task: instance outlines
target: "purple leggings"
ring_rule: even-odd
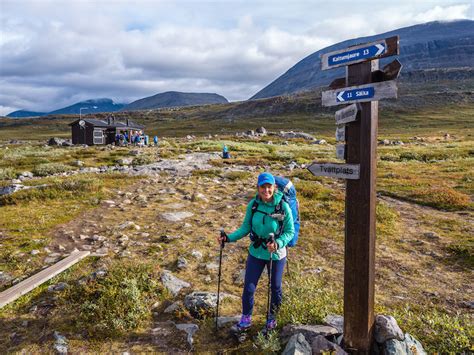
[[[269,260],[259,259],[249,254],[247,260],[246,267],[245,282],[242,297],[242,314],[247,315],[251,315],[253,310],[254,302],[254,295],[260,277],[266,265],[268,271]],[[286,261],[286,257],[280,260],[272,260],[271,294],[271,305],[270,309],[272,314],[279,309],[282,299],[282,279],[284,268]]]

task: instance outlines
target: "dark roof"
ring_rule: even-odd
[[[136,123],[132,121],[128,121],[128,126],[126,122],[122,122],[116,121],[110,124],[106,121],[96,119],[92,119],[86,118],[88,119],[81,119],[84,121],[89,124],[97,127],[116,128],[134,128],[143,129],[145,126]],[[80,121],[79,119],[69,124],[71,126],[76,124]]]

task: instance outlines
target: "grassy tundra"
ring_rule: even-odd
[[[36,178],[24,182],[28,185],[47,185],[41,188],[25,190],[0,198],[0,271],[20,279],[32,275],[44,266],[45,248],[56,251],[83,247],[80,235],[101,235],[120,250],[101,257],[90,257],[0,311],[0,351],[37,351],[54,345],[53,330],[67,336],[70,351],[147,351],[186,350],[182,335],[174,337],[168,334],[166,344],[154,332],[169,319],[177,323],[196,322],[182,306],[169,315],[163,311],[174,299],[159,283],[160,270],[169,269],[180,278],[191,282],[193,290],[216,291],[216,272],[203,269],[204,264],[216,261],[215,235],[222,225],[228,232],[240,226],[246,203],[253,194],[256,176],[264,169],[291,177],[299,193],[302,223],[299,245],[289,252],[291,275],[285,275],[285,302],[280,313],[280,323],[320,323],[328,313],[342,314],[344,181],[313,176],[303,168],[288,169],[288,163],[307,164],[316,159],[332,161],[335,156],[332,116],[311,117],[303,115],[295,117],[286,116],[279,121],[292,120],[294,127],[307,130],[328,141],[328,145],[315,145],[299,139],[285,141],[275,135],[246,140],[225,134],[264,125],[269,130],[282,128],[278,120],[257,119],[224,123],[184,118],[178,121],[142,121],[150,127],[151,134],[170,135],[172,127],[179,128],[181,135],[219,133],[219,137],[187,139],[175,138],[162,139],[159,147],[143,148],[136,165],[198,152],[220,152],[223,144],[229,146],[233,160],[213,159],[210,168],[194,170],[189,177],[172,176],[164,171],[157,176],[133,176],[121,173],[62,175],[58,173],[79,169],[77,159],[90,167],[116,164],[119,159],[131,157],[129,148],[81,147],[64,148],[48,147],[35,141],[9,144],[7,140],[69,135],[63,120],[41,123],[33,133],[30,126],[11,126],[0,129],[0,187],[25,170],[32,171]],[[390,110],[381,118],[379,139],[401,140],[405,145],[382,145],[378,146],[377,211],[376,312],[394,315],[403,330],[417,337],[429,352],[464,351],[471,349],[474,333],[471,307],[473,258],[474,212],[474,167],[473,108],[458,106],[443,110],[399,114]],[[225,334],[215,337],[211,318],[199,321],[200,330],[195,336],[196,351],[275,349],[279,346],[278,339],[252,340],[238,346]],[[244,267],[246,242],[226,246],[222,288],[229,293],[239,296],[242,286],[234,282],[235,273]],[[160,215],[176,208],[194,213],[193,217],[180,223],[165,222]],[[266,301],[264,279],[256,297],[256,322],[263,325]],[[223,315],[237,315],[241,306],[238,298],[223,302]],[[64,281],[69,285],[64,291],[53,293],[47,287]],[[184,256],[189,262],[189,268],[177,269],[177,256]],[[125,221],[132,221],[141,228],[117,229]],[[200,251],[204,258],[198,261],[191,256],[192,248]],[[90,278],[98,270],[107,270],[105,277]],[[163,235],[179,237],[163,243]],[[117,206],[107,205],[106,200],[116,200]],[[205,198],[193,198],[197,192]]]

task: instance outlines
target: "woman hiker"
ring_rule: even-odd
[[[260,277],[265,267],[269,265],[270,255],[272,252],[271,297],[270,315],[266,324],[266,330],[273,330],[276,326],[275,314],[281,304],[282,296],[282,279],[286,258],[286,245],[293,238],[294,230],[293,218],[289,205],[282,199],[283,193],[277,190],[274,177],[268,171],[258,175],[257,194],[248,204],[244,220],[240,228],[231,234],[217,237],[218,242],[234,242],[249,234],[251,242],[247,259],[244,286],[242,297],[242,315],[240,321],[236,326],[238,331],[243,331],[251,327],[251,319],[254,303],[254,294]],[[275,234],[275,241],[271,243],[269,237],[270,233]],[[278,221],[278,217],[283,220]]]

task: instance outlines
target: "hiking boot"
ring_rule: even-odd
[[[245,330],[251,327],[251,315],[242,315],[240,320],[238,324],[235,326],[240,330]]]
[[[272,318],[269,318],[267,322],[266,323],[266,329],[267,331],[274,330],[276,328],[277,324],[277,323],[276,319]]]

